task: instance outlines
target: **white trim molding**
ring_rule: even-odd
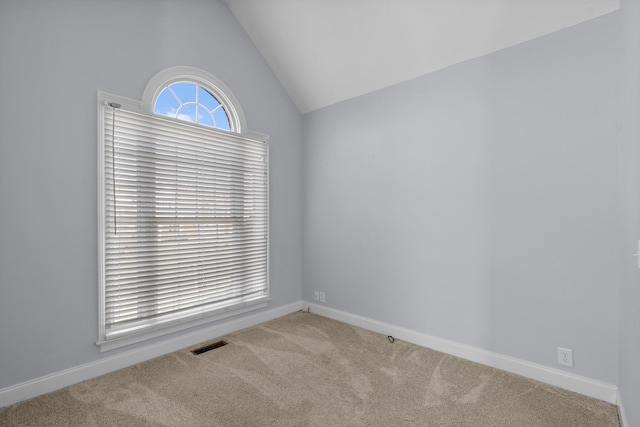
[[[618,388],[614,385],[558,370],[534,363],[448,340],[367,318],[313,303],[303,302],[303,310],[308,308],[310,312],[385,335],[391,335],[395,338],[438,351],[535,380],[598,399],[614,404],[618,403]]]
[[[308,310],[312,313],[366,329],[438,351],[502,370],[618,405],[620,420],[623,427],[629,426],[618,388],[614,385],[575,375],[540,365],[470,346],[458,343],[324,306],[303,301],[298,301],[238,319],[223,323],[167,341],[147,346],[38,378],[0,390],[0,408],[26,400],[102,375],[213,339],[301,310]]]
[[[221,81],[213,75],[203,70],[189,66],[173,66],[162,70],[152,77],[145,88],[142,98],[142,107],[148,113],[153,112],[153,104],[160,93],[165,87],[173,83],[184,80],[192,82],[194,81],[199,83],[205,87],[214,91],[213,95],[219,99],[223,105],[229,109],[228,113],[232,130],[237,133],[244,134],[247,130],[247,121],[239,102],[231,90]]]
[[[0,408],[4,407],[58,390],[62,388],[106,374],[173,352],[196,345],[203,342],[218,338],[231,333],[269,321],[297,311],[301,309],[301,301],[285,305],[234,320],[214,325],[208,328],[159,343],[147,346],[85,364],[38,378],[5,388],[0,390]]]
[[[631,425],[628,421],[626,413],[624,407],[621,394],[618,388],[616,391],[616,400],[619,419],[621,427],[631,427]]]

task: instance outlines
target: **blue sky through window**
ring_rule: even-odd
[[[195,83],[187,82],[178,82],[170,85],[164,88],[156,100],[154,108],[155,113],[224,130],[230,130],[230,123],[226,112],[218,100],[208,91]]]

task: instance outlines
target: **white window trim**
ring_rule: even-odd
[[[270,296],[260,302],[251,304],[245,307],[224,309],[205,316],[172,324],[160,329],[154,329],[140,333],[106,340],[104,319],[105,315],[105,216],[105,169],[104,140],[104,107],[110,103],[119,103],[123,109],[145,114],[153,114],[153,103],[163,88],[175,81],[191,81],[199,83],[207,89],[213,89],[214,94],[227,109],[233,133],[249,138],[263,141],[268,143],[268,135],[247,129],[245,116],[235,97],[229,89],[212,75],[193,67],[179,66],[163,70],[151,79],[145,90],[141,101],[131,99],[99,90],[97,98],[98,104],[97,130],[98,136],[98,218],[99,230],[98,234],[99,276],[100,283],[99,296],[99,327],[97,344],[102,352],[111,350],[225,318],[266,307],[270,300]],[[269,252],[267,248],[267,296],[269,287]]]
[[[212,95],[218,99],[220,103],[229,108],[226,111],[228,115],[231,128],[231,131],[242,135],[246,133],[247,126],[245,116],[236,98],[230,89],[214,76],[204,71],[194,67],[184,66],[173,66],[165,69],[156,74],[148,83],[143,93],[142,100],[142,108],[148,112],[152,113],[155,100],[163,89],[170,84],[183,81],[195,82],[212,91]]]

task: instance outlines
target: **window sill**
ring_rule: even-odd
[[[252,302],[240,307],[231,307],[224,311],[201,316],[195,319],[186,320],[180,323],[164,326],[143,332],[120,337],[96,342],[100,349],[101,353],[141,342],[173,333],[188,329],[197,326],[253,311],[262,308],[267,307],[271,298],[265,297],[265,298]]]

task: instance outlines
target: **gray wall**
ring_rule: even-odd
[[[617,148],[618,87],[621,57],[619,15],[613,14],[386,89],[303,115],[304,230],[303,235],[303,298],[312,302],[314,289],[326,291],[327,306],[555,368],[557,346],[574,349],[575,368],[567,371],[614,384],[618,382],[618,310],[619,256]]]
[[[640,238],[640,20],[640,3],[635,0],[623,0],[621,6],[624,54],[622,82],[622,116],[623,122],[621,144],[622,212],[623,237],[622,242],[623,253],[622,260],[623,274],[621,283],[620,304],[620,317],[619,386],[622,400],[630,426],[640,426],[640,348],[640,271],[637,266],[638,260],[630,255],[637,252],[637,245]]]
[[[5,0],[0,2],[0,389],[5,387],[114,354],[118,351],[100,355],[96,346],[98,317],[96,119],[97,111],[96,90],[102,90],[139,100],[149,79],[161,69],[178,64],[198,67],[215,75],[235,93],[246,115],[249,128],[271,135],[271,308],[301,299],[301,117],[224,2],[213,0],[160,1],[156,0],[114,1],[59,0],[54,2]]]

